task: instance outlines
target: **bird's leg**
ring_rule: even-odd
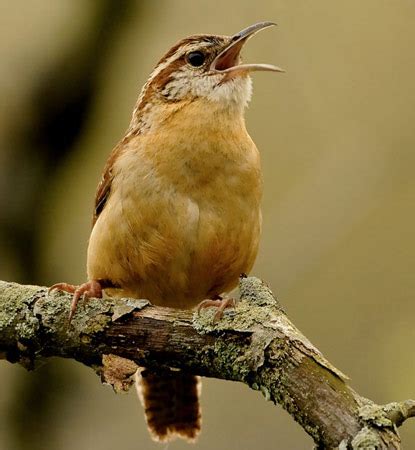
[[[48,293],[54,290],[59,290],[74,294],[73,295],[68,319],[70,323],[75,313],[79,299],[81,298],[86,299],[93,297],[98,298],[102,298],[103,293],[103,289],[107,287],[111,287],[111,285],[108,286],[106,280],[91,280],[78,286],[66,283],[59,283],[55,284],[49,288]]]
[[[224,298],[219,295],[217,295],[210,299],[203,300],[196,308],[197,314],[200,314],[200,310],[205,308],[212,307],[217,307],[217,309],[212,322],[217,323],[222,317],[225,309],[229,307],[235,307],[236,302],[234,298]]]

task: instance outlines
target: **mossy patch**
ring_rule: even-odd
[[[392,427],[393,425],[392,421],[388,418],[385,411],[383,406],[381,406],[374,404],[368,404],[359,408],[359,417],[363,419],[367,423],[375,425],[379,427]]]
[[[270,306],[279,310],[283,311],[282,306],[274,295],[269,286],[262,280],[258,278],[254,277],[247,277],[245,278],[241,278],[239,286],[240,296],[241,300],[247,300],[251,305],[266,306]]]
[[[214,316],[218,308],[213,307],[202,309],[199,313],[195,313],[193,319],[193,325],[198,332],[203,334],[215,331],[227,330],[244,331],[253,331],[258,324],[264,324],[268,322],[272,314],[283,310],[267,285],[257,278],[252,277],[242,278],[240,282],[240,298],[236,303],[235,308],[230,308],[224,311],[222,318],[217,322],[214,321]]]
[[[39,328],[39,321],[33,315],[31,309],[33,303],[44,293],[45,289],[37,286],[23,286],[15,283],[11,283],[0,281],[0,295],[3,299],[0,308],[0,331],[2,334],[11,333],[15,336],[15,341],[22,341],[34,339]]]
[[[379,437],[375,431],[368,427],[363,427],[359,432],[354,438],[351,443],[353,450],[375,450],[383,447]]]
[[[35,286],[23,286],[15,283],[11,283],[0,281],[0,295],[3,299],[0,308],[0,330],[4,329],[16,322],[18,317],[28,309],[30,301],[42,288]],[[28,330],[21,330],[26,334]]]

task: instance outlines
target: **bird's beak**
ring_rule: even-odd
[[[250,26],[232,36],[230,42],[227,47],[218,54],[211,64],[210,69],[212,72],[221,73],[237,72],[244,73],[252,71],[265,71],[284,72],[284,70],[276,66],[268,64],[240,64],[240,53],[243,46],[249,39],[261,30],[277,25],[272,22],[262,22]]]

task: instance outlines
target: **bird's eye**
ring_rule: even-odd
[[[186,55],[186,59],[189,64],[195,67],[199,67],[202,66],[205,61],[206,58],[204,54],[200,51],[195,51],[191,52]]]

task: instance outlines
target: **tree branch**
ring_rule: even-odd
[[[137,366],[156,368],[174,367],[199,375],[243,382],[263,394],[266,399],[281,404],[315,441],[317,448],[364,449],[400,449],[400,442],[397,429],[407,418],[415,416],[415,400],[379,406],[357,394],[347,383],[347,377],[327,361],[323,356],[289,320],[268,287],[257,278],[241,278],[240,288],[241,298],[234,310],[228,310],[218,324],[213,323],[214,309],[202,310],[200,316],[187,311],[151,306],[147,300],[123,299],[91,299],[80,305],[70,326],[67,319],[71,296],[61,293],[47,294],[47,288],[0,282],[0,357],[32,369],[38,360],[45,357],[57,356],[75,359],[95,369],[104,381],[111,383],[116,390],[127,389]]]

